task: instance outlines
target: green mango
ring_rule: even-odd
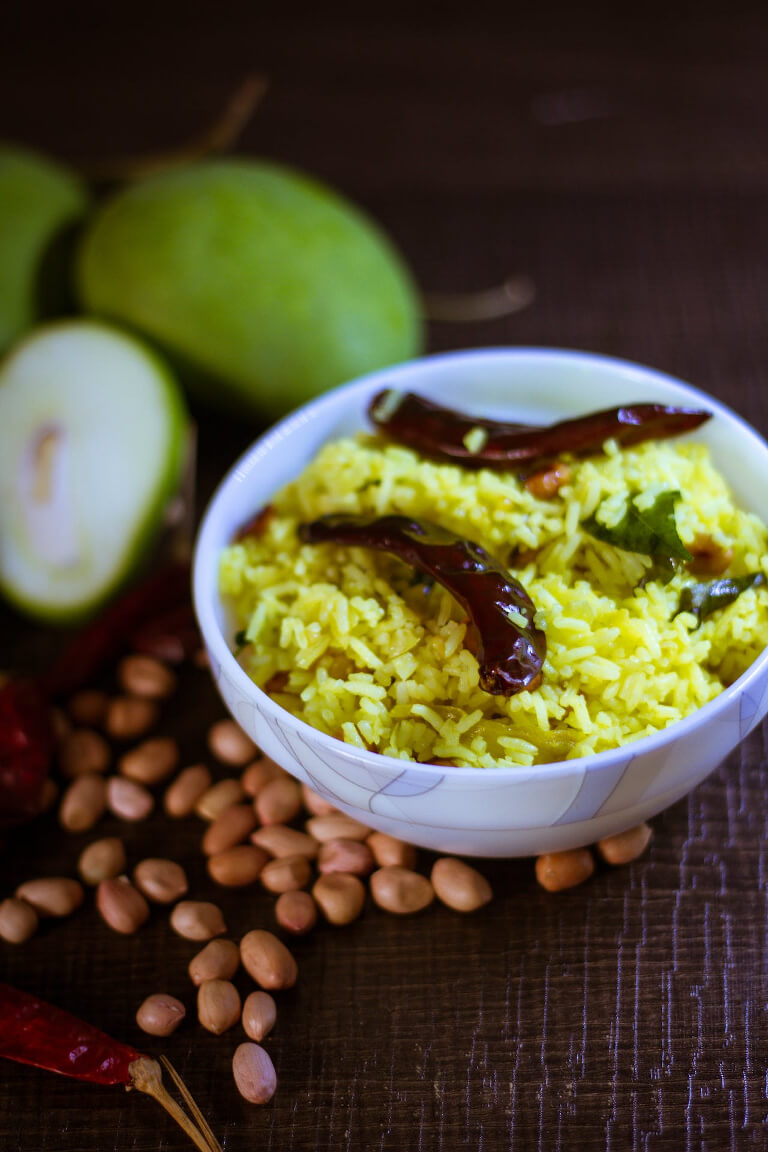
[[[41,155],[15,146],[0,144],[0,352],[41,317],[61,309],[66,290],[59,257],[59,248],[72,228],[86,214],[88,197],[85,187],[76,175]]]
[[[77,319],[41,325],[11,349],[0,365],[0,591],[21,610],[38,619],[69,622],[91,614],[129,578],[153,548],[162,529],[170,502],[178,490],[188,448],[189,421],[182,393],[166,363],[134,337],[98,321]]]
[[[387,237],[362,212],[316,181],[273,164],[243,158],[199,163],[148,177],[118,192],[97,211],[81,242],[76,277],[83,309],[120,322],[156,342],[188,371],[187,383],[212,405],[237,410],[261,420],[278,417],[324,390],[356,376],[415,355],[421,344],[420,306],[410,274]]]

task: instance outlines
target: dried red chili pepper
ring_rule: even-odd
[[[604,442],[611,437],[624,447],[647,440],[668,438],[692,430],[711,417],[710,412],[652,404],[637,404],[608,409],[542,427],[527,426],[468,416],[438,405],[413,393],[400,394],[386,389],[373,397],[368,410],[372,422],[391,438],[426,455],[471,467],[510,468],[552,458],[567,453],[579,456],[599,452]]]
[[[0,824],[12,824],[30,818],[40,811],[44,785],[50,766],[54,744],[49,705],[38,685],[31,681],[21,680],[9,680],[0,689]]]
[[[163,1105],[202,1152],[221,1152],[221,1148],[175,1071],[164,1061],[198,1124],[193,1123],[162,1085],[162,1076],[159,1064],[133,1048],[117,1041],[69,1013],[7,984],[0,983],[0,1056],[98,1085],[123,1085],[151,1095]]]
[[[544,632],[534,625],[535,606],[522,585],[479,545],[429,522],[396,515],[372,519],[348,515],[330,515],[299,526],[299,537],[306,543],[332,542],[373,548],[391,553],[433,578],[454,595],[470,616],[475,633],[481,687],[492,694],[509,696],[526,689],[533,690],[540,682],[546,647]]]
[[[103,1033],[68,1013],[9,985],[0,983],[0,1055],[76,1078],[105,1085],[131,1083],[130,1066],[142,1056],[137,1050],[112,1040]]]

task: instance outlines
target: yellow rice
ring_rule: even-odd
[[[284,707],[318,729],[354,745],[403,759],[489,768],[546,762],[599,752],[659,731],[710,701],[751,664],[768,642],[768,589],[746,590],[733,604],[710,615],[698,629],[692,614],[674,615],[683,585],[707,578],[682,570],[666,586],[655,580],[638,587],[651,561],[589,537],[579,525],[599,507],[603,523],[620,521],[628,498],[638,493],[649,506],[661,491],[680,490],[674,516],[684,544],[702,535],[734,551],[727,576],[768,570],[768,531],[758,517],[738,508],[702,443],[665,441],[622,450],[608,441],[603,455],[571,463],[571,478],[553,499],[536,499],[514,475],[426,461],[409,450],[363,435],[327,444],[303,473],[272,500],[274,513],[263,533],[230,545],[221,558],[220,583],[236,628],[245,630],[247,642],[239,658],[247,672]],[[383,515],[397,513],[430,520],[477,542],[505,564],[517,548],[525,554],[525,566],[513,570],[537,605],[536,623],[546,632],[547,654],[541,687],[505,699],[478,688],[478,663],[465,643],[467,623],[462,609],[440,585],[431,586],[398,559],[363,548],[300,544],[296,531],[298,523],[337,512]]]

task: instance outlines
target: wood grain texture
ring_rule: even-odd
[[[518,315],[466,328],[433,325],[428,344],[434,350],[485,344],[538,344],[589,349],[639,360],[692,381],[768,432],[768,162],[764,140],[768,19],[746,4],[727,17],[606,13],[583,6],[538,14],[511,9],[499,20],[474,9],[434,22],[416,14],[344,18],[322,10],[265,14],[257,5],[132,7],[118,22],[105,7],[88,2],[51,10],[41,36],[38,9],[16,7],[3,37],[0,94],[4,134],[75,160],[173,144],[210,118],[246,70],[268,71],[272,88],[241,146],[313,171],[361,202],[396,238],[425,288],[455,291],[488,286],[517,271],[534,279],[536,301]],[[482,862],[497,896],[481,914],[467,918],[439,906],[404,922],[371,907],[347,929],[322,928],[293,945],[301,973],[296,989],[278,995],[278,1024],[267,1042],[280,1082],[272,1104],[257,1110],[239,1099],[230,1076],[231,1053],[241,1036],[211,1037],[191,1023],[163,1043],[141,1037],[133,1017],[144,995],[162,989],[194,1005],[184,968],[197,947],[173,935],[161,910],[135,939],[114,937],[89,906],[68,922],[47,925],[23,948],[0,947],[0,976],[62,1004],[123,1039],[171,1056],[229,1152],[508,1150],[512,1152],[731,1152],[768,1147],[767,758],[764,726],[689,797],[658,817],[648,856],[626,869],[600,868],[589,885],[554,897],[537,888],[531,861]],[[188,1146],[150,1101],[6,1064],[0,1068],[0,1148],[5,1152],[180,1152]],[[163,846],[188,869],[197,896],[220,901],[232,936],[272,923],[274,896],[214,889],[197,850],[202,827],[194,818],[171,826],[157,815],[134,829],[105,818],[97,834],[124,833],[131,863]],[[77,850],[93,836],[65,837],[51,818],[15,835],[0,862],[0,897],[33,872],[73,871]],[[162,723],[181,740],[183,763],[204,759],[204,730],[223,710],[205,674],[190,668]],[[200,508],[223,471],[257,431],[206,416],[200,425]],[[40,668],[61,639],[0,609],[1,665]]]

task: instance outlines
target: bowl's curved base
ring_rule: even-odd
[[[629,829],[653,817],[679,800],[691,790],[688,785],[625,809],[578,822],[534,828],[446,829],[408,823],[408,841],[419,847],[445,854],[486,858],[530,857],[592,845],[604,838]],[[370,824],[372,828],[400,839],[404,838],[403,822],[351,808],[343,808],[354,818]]]

